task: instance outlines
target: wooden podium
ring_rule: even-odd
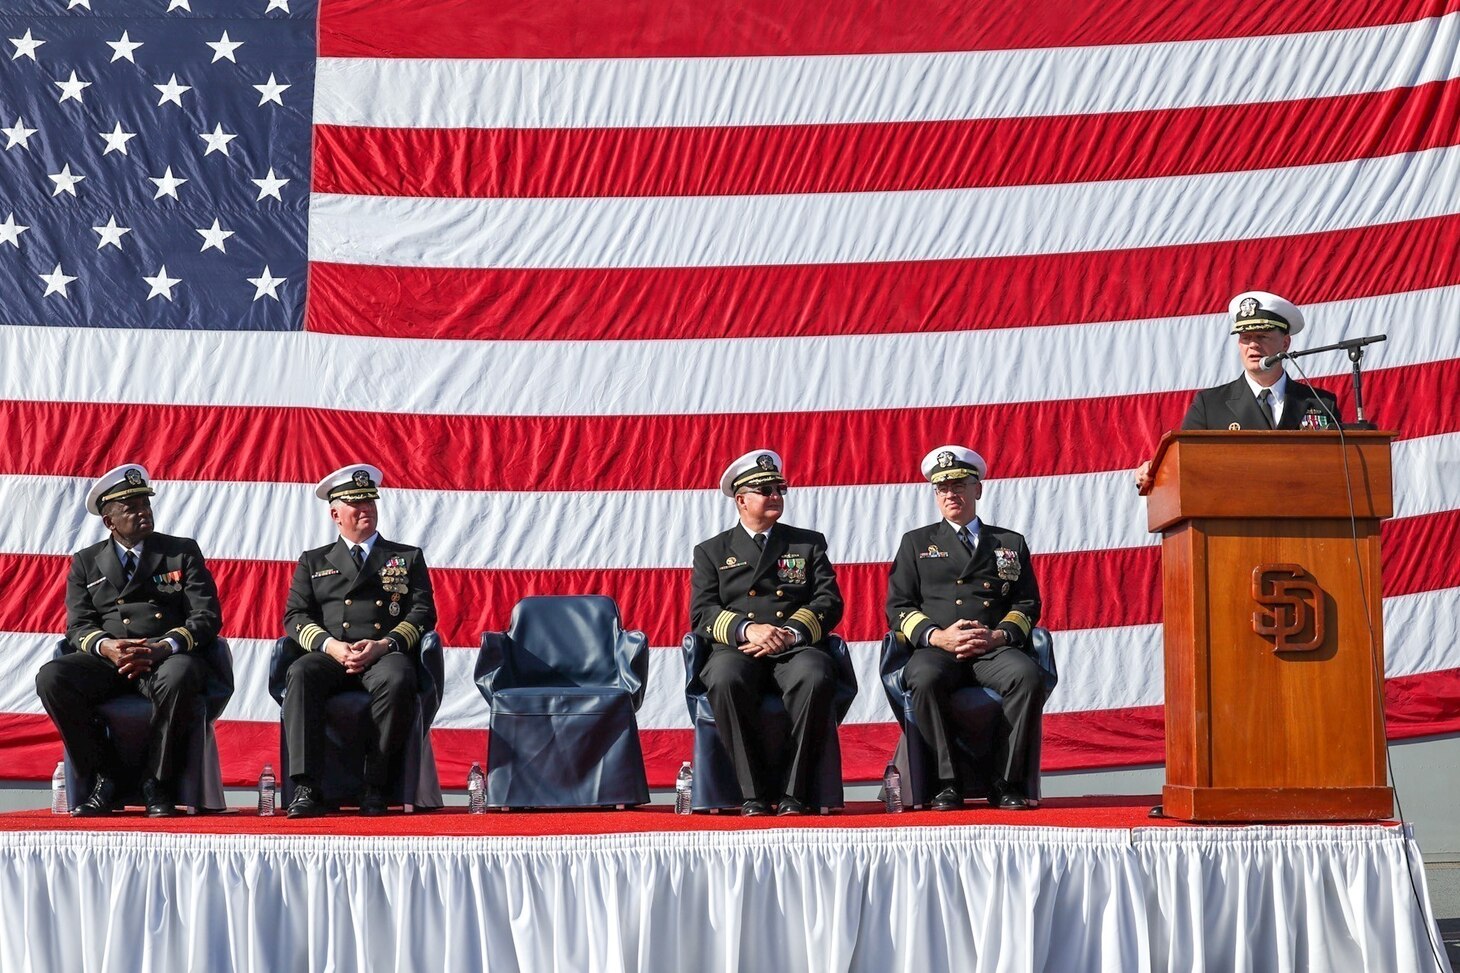
[[[1347,432],[1342,448],[1338,432],[1311,431],[1171,432],[1158,445],[1148,497],[1148,529],[1162,534],[1167,782],[1163,792],[1164,814],[1175,819],[1206,821],[1373,820],[1392,816],[1382,718],[1383,660],[1379,520],[1392,515],[1390,432]],[[1349,485],[1352,491],[1357,547],[1350,520]]]

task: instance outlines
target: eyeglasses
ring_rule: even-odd
[[[765,497],[778,496],[782,496],[788,492],[788,487],[783,485],[768,484],[759,486],[747,487],[741,490],[742,493],[755,493]]]
[[[966,492],[969,486],[971,478],[962,478],[957,480],[934,484],[933,486],[935,493],[942,495],[959,493],[960,494]]]

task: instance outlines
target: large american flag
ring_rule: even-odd
[[[680,656],[692,545],[733,522],[715,481],[729,459],[761,445],[783,453],[792,482],[787,521],[826,532],[839,568],[862,691],[842,732],[847,777],[876,777],[896,736],[875,675],[887,567],[902,532],[938,516],[916,464],[931,445],[966,442],[990,459],[984,518],[1029,535],[1063,674],[1045,723],[1047,769],[1156,763],[1162,758],[1159,557],[1128,473],[1179,420],[1193,391],[1239,374],[1223,311],[1232,293],[1262,287],[1300,302],[1311,322],[1299,345],[1388,331],[1368,359],[1368,406],[1395,430],[1397,515],[1383,530],[1391,738],[1460,729],[1460,24],[1458,0],[1139,3],[1127,0],[808,2],[804,0],[518,0],[8,0],[0,15],[0,777],[44,779],[60,752],[32,684],[62,627],[66,556],[103,533],[82,503],[90,478],[123,461],[152,469],[160,529],[198,538],[219,580],[239,687],[219,729],[227,781],[248,783],[277,752],[277,713],[264,674],[294,558],[333,536],[311,484],[340,464],[375,461],[387,471],[383,533],[425,547],[437,587],[449,682],[435,733],[445,782],[458,785],[485,748],[486,709],[470,680],[475,644],[527,593],[608,592],[655,647],[641,724],[652,782],[665,785],[690,748]],[[1303,362],[1353,412],[1341,355]]]

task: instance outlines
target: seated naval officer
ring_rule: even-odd
[[[990,803],[1003,809],[1029,809],[1025,776],[1031,744],[1043,714],[1043,673],[1024,649],[1041,612],[1041,599],[1024,536],[1014,531],[982,522],[975,512],[988,466],[979,454],[963,446],[947,445],[930,451],[921,462],[921,472],[931,482],[942,519],[904,534],[891,571],[887,601],[888,621],[915,647],[903,673],[918,727],[936,757],[939,788],[932,803],[936,811],[962,807],[964,787],[952,747],[948,716],[951,693],[968,686],[986,686],[1002,696],[1003,718],[996,730],[990,781]]]
[[[1337,398],[1331,393],[1288,378],[1281,362],[1264,366],[1264,360],[1290,349],[1292,337],[1302,331],[1306,323],[1299,308],[1281,296],[1261,291],[1249,291],[1236,295],[1229,304],[1233,335],[1237,335],[1237,349],[1244,373],[1231,383],[1197,392],[1182,422],[1182,430],[1286,430],[1335,428],[1339,416]],[[1136,470],[1135,477],[1139,489],[1145,489],[1151,480],[1149,460]]]
[[[698,545],[693,552],[691,629],[712,639],[712,650],[701,675],[721,735],[733,763],[746,816],[766,815],[778,804],[782,816],[818,811],[809,802],[811,776],[823,750],[835,689],[835,672],[824,641],[843,614],[843,603],[823,534],[780,523],[787,488],[781,457],[770,449],[754,450],[734,461],[720,479],[722,492],[733,499],[739,523]],[[792,720],[791,754],[784,779],[772,779],[758,725],[760,698],[774,683]]]
[[[195,540],[155,532],[150,498],[155,495],[144,466],[129,463],[111,470],[92,486],[85,501],[88,512],[101,517],[110,537],[74,553],[66,585],[67,637],[78,651],[46,663],[37,674],[36,687],[41,703],[56,726],[78,775],[95,777],[92,791],[71,812],[77,816],[104,815],[118,808],[118,758],[94,712],[98,704],[124,693],[140,693],[151,702],[153,711],[143,769],[142,793],[148,817],[176,816],[173,781],[186,758],[187,740],[197,721],[205,718],[201,697],[208,674],[206,662],[191,653],[217,638],[222,615],[215,583]]]
[[[375,731],[372,748],[364,755],[365,790],[359,813],[370,816],[386,813],[384,787],[411,731],[419,703],[413,655],[437,619],[431,585],[422,549],[386,540],[377,532],[377,503],[382,475],[377,467],[358,463],[335,471],[317,484],[316,496],[328,502],[330,517],[341,535],[330,545],[305,551],[301,556],[288,594],[284,622],[285,632],[308,652],[289,666],[283,707],[290,773],[296,788],[287,812],[289,817],[317,816],[327,811],[320,788],[326,751],[325,704],[332,695],[346,689],[363,689],[371,695],[371,714]]]

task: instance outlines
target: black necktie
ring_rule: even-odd
[[[138,564],[137,557],[133,551],[126,550],[122,563],[124,571],[124,581],[129,584]]]
[[[970,553],[975,553],[975,543],[969,532],[967,525],[959,529],[958,534],[959,538],[964,544]]]
[[[1276,428],[1275,414],[1272,401],[1272,391],[1268,388],[1264,388],[1258,397],[1259,404],[1262,412],[1267,421],[1269,428]]]
[[[363,570],[365,559],[363,549],[361,545],[357,544],[351,547],[351,551],[354,562],[359,570]]]
[[[753,539],[759,549],[763,550],[766,542],[766,533],[756,533]]]

